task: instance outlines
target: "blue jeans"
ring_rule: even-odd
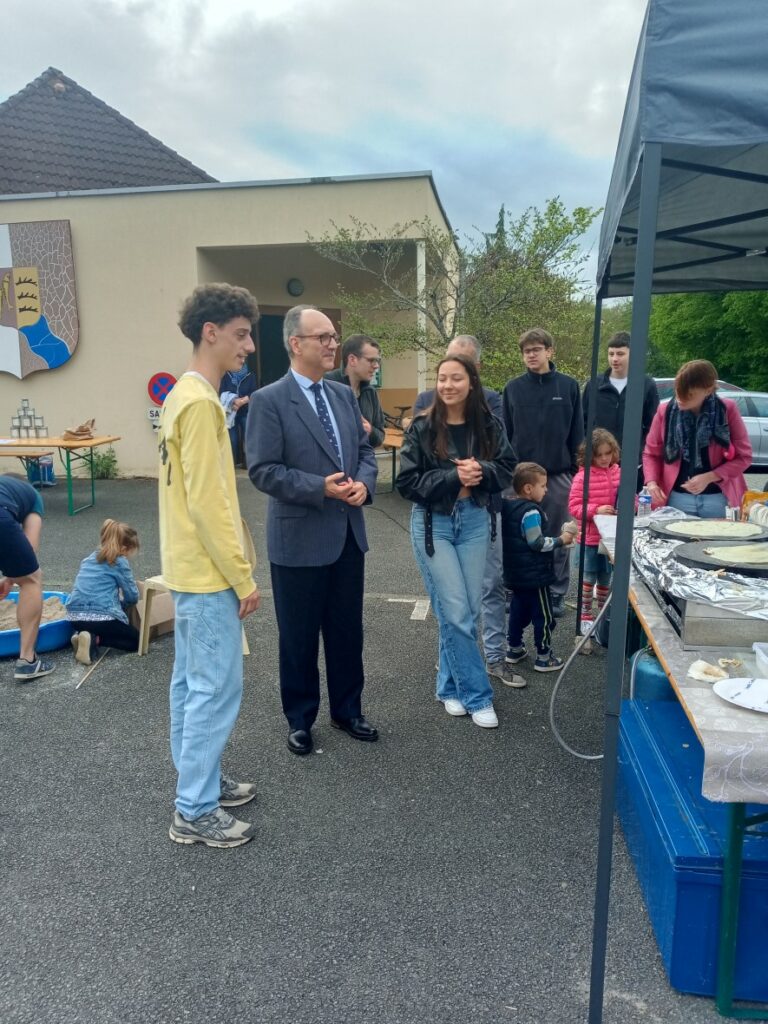
[[[450,515],[434,514],[432,528],[435,552],[432,557],[427,556],[424,544],[424,509],[414,505],[411,520],[411,536],[414,553],[439,624],[440,646],[436,696],[438,700],[458,699],[469,713],[473,713],[492,706],[493,693],[477,641],[483,579],[490,534],[490,518],[487,510],[479,508],[469,499],[457,501]]]
[[[495,513],[496,525],[496,539],[488,547],[482,584],[482,639],[486,661],[490,664],[503,660],[506,654],[506,595],[503,582],[502,545],[500,513]]]
[[[171,750],[178,777],[175,807],[185,818],[193,819],[218,807],[221,788],[221,756],[239,713],[243,684],[242,626],[238,616],[240,602],[234,591],[230,589],[211,593],[173,593],[175,609],[175,658],[170,690]]]
[[[694,495],[685,492],[672,490],[667,499],[667,504],[689,515],[701,518],[724,518],[727,503],[725,496],[722,492],[718,493]]]

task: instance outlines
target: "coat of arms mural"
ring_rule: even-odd
[[[38,371],[54,369],[69,360],[77,344],[79,330],[70,227],[69,220],[0,224],[0,371],[22,378]]]

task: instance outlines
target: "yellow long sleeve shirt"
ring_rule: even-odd
[[[171,590],[194,593],[216,592],[232,588],[241,600],[255,590],[251,567],[244,554],[239,506],[231,447],[219,396],[209,382],[195,372],[183,375],[165,400],[160,417],[159,438],[160,463],[159,484],[159,521],[162,570],[164,581]]]

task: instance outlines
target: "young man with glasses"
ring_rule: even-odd
[[[371,447],[376,448],[383,444],[385,423],[377,389],[371,384],[381,364],[380,346],[370,337],[358,334],[348,337],[342,347],[342,366],[326,374],[326,379],[340,382],[350,386],[357,399],[363,422]]]
[[[565,521],[570,518],[568,505],[571,482],[577,468],[576,455],[584,434],[580,391],[576,379],[557,371],[553,361],[554,345],[552,336],[540,327],[524,332],[518,341],[526,371],[508,382],[502,394],[503,411],[509,439],[519,462],[535,462],[547,471],[547,492],[541,503],[552,536],[560,536]],[[566,546],[554,551],[555,582],[550,586],[553,614],[557,617],[564,615],[564,602],[569,586],[569,554]]]
[[[377,473],[376,461],[352,389],[323,377],[333,368],[338,339],[330,319],[315,307],[301,305],[287,311],[282,334],[291,364],[286,376],[253,394],[246,432],[246,451],[249,475],[256,488],[268,494],[267,546],[279,636],[280,687],[283,710],[289,725],[288,749],[296,755],[308,755],[313,749],[312,731],[320,703],[318,656],[320,634],[323,640],[332,726],[361,741],[376,741],[379,735],[362,714],[364,554],[368,548],[362,506],[371,502]]]

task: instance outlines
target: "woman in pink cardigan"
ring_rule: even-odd
[[[698,518],[722,518],[725,514],[726,505],[739,506],[747,487],[743,473],[751,465],[752,451],[744,423],[734,402],[716,396],[717,372],[713,364],[705,360],[694,360],[684,364],[675,377],[675,397],[658,407],[648,435],[643,454],[643,472],[654,506],[666,504]]]

